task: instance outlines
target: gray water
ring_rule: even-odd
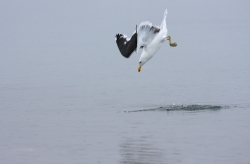
[[[184,1],[146,3],[145,1],[138,1],[131,3],[118,1],[93,1],[89,2],[81,1],[48,1],[34,2],[24,1],[1,1],[0,57],[0,163],[7,164],[58,164],[79,163],[83,164],[101,163],[138,164],[181,163],[185,164],[216,163],[240,163],[245,164],[250,163],[250,47],[250,23],[248,7],[250,3],[246,1],[221,0],[212,2]],[[164,43],[154,58],[142,67],[142,72],[137,72],[139,54],[134,54],[128,59],[123,58],[119,52],[114,39],[115,34],[119,32],[131,35],[136,25],[143,21],[148,20],[157,25],[161,22],[165,8],[168,8],[167,22],[169,34],[178,45],[175,49]]]

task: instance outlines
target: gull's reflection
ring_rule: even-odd
[[[151,143],[145,140],[148,138],[144,137],[142,137],[137,140],[130,139],[126,139],[120,146],[120,149],[121,159],[120,163],[125,164],[157,164],[166,163],[166,161],[164,159],[163,150],[156,147],[155,147],[154,143]]]

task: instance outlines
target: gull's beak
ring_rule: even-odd
[[[142,71],[141,70],[141,66],[142,68],[141,64],[138,68],[138,72]]]

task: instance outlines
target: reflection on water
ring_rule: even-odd
[[[147,142],[147,137],[141,137],[141,138],[137,140],[133,139],[127,139],[120,145],[120,149],[121,159],[120,163],[125,164],[157,164],[166,163],[163,153],[165,151],[161,149],[156,147],[152,141],[152,143],[148,141]]]
[[[192,111],[209,110],[215,110],[213,111],[219,110],[225,108],[230,108],[227,106],[209,105],[185,105],[187,106],[181,105],[182,106],[178,105],[170,105],[170,106],[154,108],[152,109],[144,109],[140,110],[128,111],[126,112],[136,112],[153,111],[182,111],[180,110],[185,111]]]

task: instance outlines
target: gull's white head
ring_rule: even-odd
[[[142,71],[141,70],[141,67],[150,59],[153,57],[151,56],[145,51],[143,51],[140,57],[139,62],[138,72]]]

